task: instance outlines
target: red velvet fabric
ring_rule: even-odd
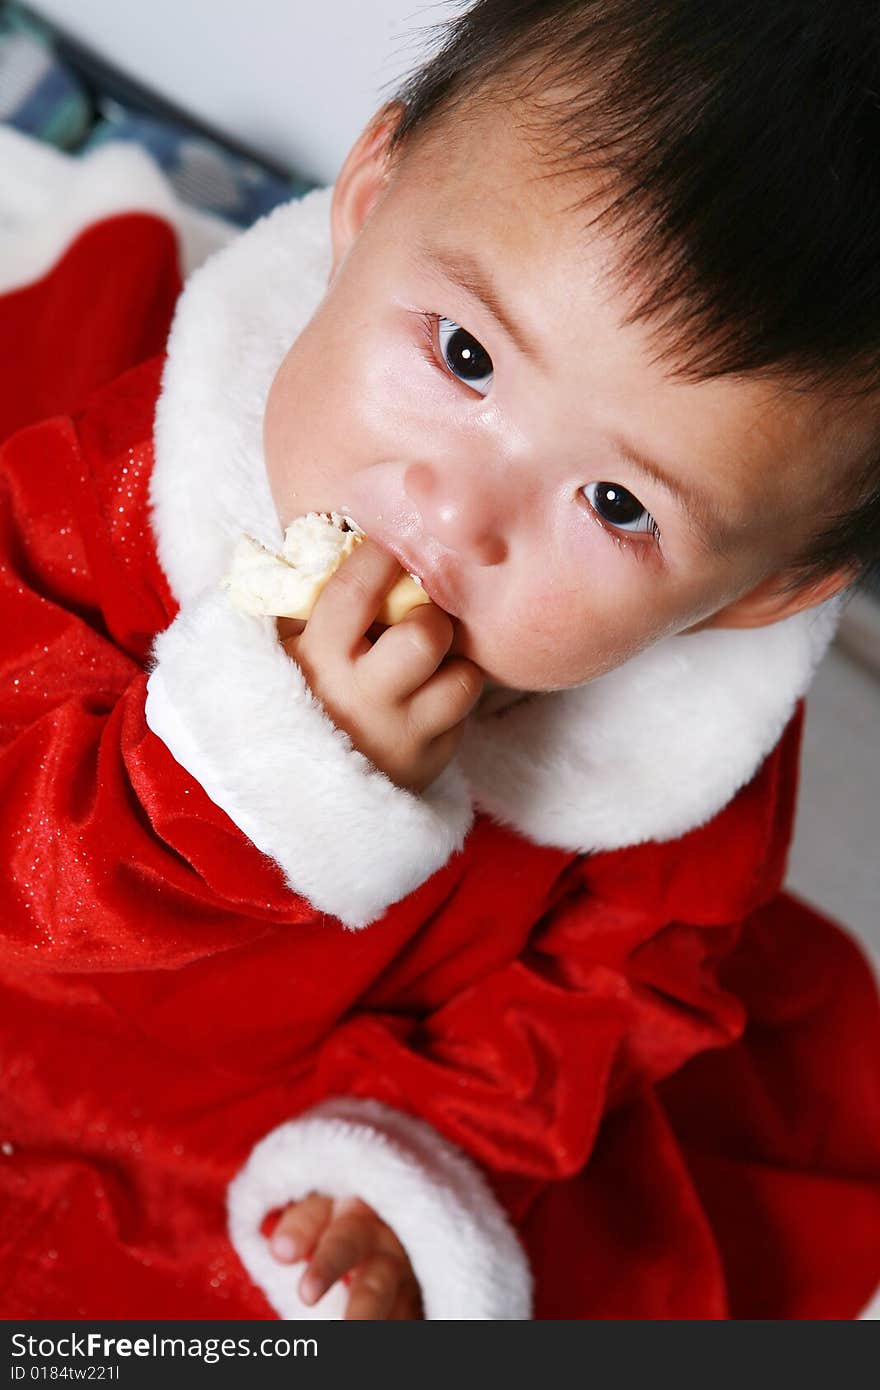
[[[876,989],[854,942],[791,894],[780,894],[745,920],[731,953],[718,963],[717,979],[744,1006],[745,1028],[735,1043],[701,1053],[654,1088],[643,1087],[607,1116],[590,1162],[575,1179],[543,1189],[524,1220],[527,1247],[544,1274],[538,1286],[537,1316],[563,1317],[627,1318],[848,1319],[863,1308],[877,1285],[880,1244],[878,1141],[880,1134],[880,1035]],[[571,1270],[553,1255],[573,1228],[596,1255]]]
[[[176,235],[166,222],[153,215],[135,212],[97,222],[84,228],[67,247],[62,248],[55,263],[37,280],[0,295],[0,342],[4,343],[2,387],[0,391],[0,441],[24,426],[50,416],[80,409],[91,391],[112,380],[123,371],[163,349],[173,308],[181,287]]]
[[[7,439],[0,468],[0,820],[5,870],[0,890],[0,1305],[6,1317],[272,1317],[225,1237],[224,1189],[259,1137],[328,1094],[369,1095],[425,1118],[482,1166],[521,1232],[535,1268],[538,1316],[570,1318],[854,1317],[880,1276],[880,1114],[877,991],[859,951],[840,931],[780,890],[795,798],[802,706],[755,778],[713,821],[676,841],[584,857],[538,847],[480,817],[459,856],[377,923],[356,934],[311,909],[170,756],[144,723],[145,664],[152,636],[174,616],[175,604],[157,561],[146,505],[160,360],[149,360],[100,390],[75,420],[60,413]],[[138,252],[148,278],[165,252],[145,224]],[[132,255],[129,221],[104,227],[101,256],[112,258],[114,234]]]

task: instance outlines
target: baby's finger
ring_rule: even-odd
[[[338,1279],[373,1253],[379,1228],[374,1215],[351,1211],[333,1218],[321,1236],[299,1285],[300,1295],[307,1304],[317,1302]]]
[[[284,1263],[296,1262],[303,1259],[311,1252],[329,1221],[332,1209],[332,1200],[318,1193],[312,1193],[304,1199],[287,1207],[280,1218],[271,1238],[271,1251],[275,1258]]]
[[[419,606],[394,626],[386,629],[372,647],[364,653],[359,662],[359,679],[377,696],[387,701],[404,698],[422,686],[437,669],[452,644],[455,631],[449,615],[432,603]]]
[[[447,661],[423,687],[415,692],[408,703],[410,726],[416,733],[426,737],[439,735],[455,727],[469,714],[479,700],[484,684],[483,673],[476,664],[464,658],[454,658]]]
[[[387,1316],[387,1320],[422,1320],[424,1315],[420,1291],[417,1282],[410,1277],[400,1285],[393,1305]]]
[[[345,1316],[345,1320],[383,1320],[387,1318],[396,1300],[403,1275],[403,1267],[400,1261],[388,1253],[381,1252],[371,1256],[357,1268],[351,1282]]]
[[[385,596],[400,576],[401,567],[393,555],[368,538],[353,550],[323,588],[316,602],[302,639],[312,644],[329,639],[334,650],[342,650],[351,656],[369,647],[365,635],[374,622]]]
[[[300,636],[306,625],[305,620],[282,617],[276,618],[276,627],[280,641],[284,644],[288,639]]]

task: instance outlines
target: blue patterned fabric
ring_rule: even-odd
[[[112,141],[133,142],[145,148],[165,172],[179,197],[189,204],[224,217],[244,228],[280,203],[302,195],[315,185],[302,179],[283,180],[251,160],[244,159],[198,133],[181,126],[129,111],[114,101],[101,102],[101,117],[90,133],[83,148],[89,150]]]
[[[56,37],[51,27],[17,4],[0,5],[0,121],[72,153],[83,153],[112,141],[134,142],[146,150],[166,174],[181,201],[245,228],[278,204],[299,197],[317,185],[298,176],[283,177],[254,159],[246,158],[182,120],[172,120],[144,109],[144,89],[135,89],[122,73],[103,66],[112,79],[112,97],[76,69],[75,59],[64,60],[57,51]]]
[[[5,6],[0,12],[0,119],[22,131],[63,149],[72,149],[80,143],[90,128],[94,115],[88,94],[76,75],[54,54],[46,30],[13,6]]]

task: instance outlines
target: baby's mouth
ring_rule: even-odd
[[[397,540],[374,533],[374,538],[397,559],[401,566],[418,580],[431,600],[451,616],[455,617],[459,616],[449,582],[442,572],[440,566],[414,556]]]
[[[339,497],[336,503],[340,513],[350,522],[353,529],[360,531],[393,555],[404,571],[416,579],[432,602],[453,617],[461,617],[462,603],[460,565],[460,556],[447,550],[425,531],[422,517],[396,489],[389,493],[381,491],[375,495],[350,494]]]

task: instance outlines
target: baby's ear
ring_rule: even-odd
[[[684,631],[693,632],[710,628],[749,628],[769,625],[823,602],[856,581],[857,575],[850,567],[843,567],[816,579],[807,581],[793,589],[785,589],[785,574],[777,573],[768,577],[752,589],[712,615]]]
[[[331,207],[331,230],[333,249],[333,264],[331,279],[363,227],[369,215],[385,188],[396,163],[389,155],[389,142],[406,109],[401,102],[390,102],[375,114],[350,150],[335,181]]]

